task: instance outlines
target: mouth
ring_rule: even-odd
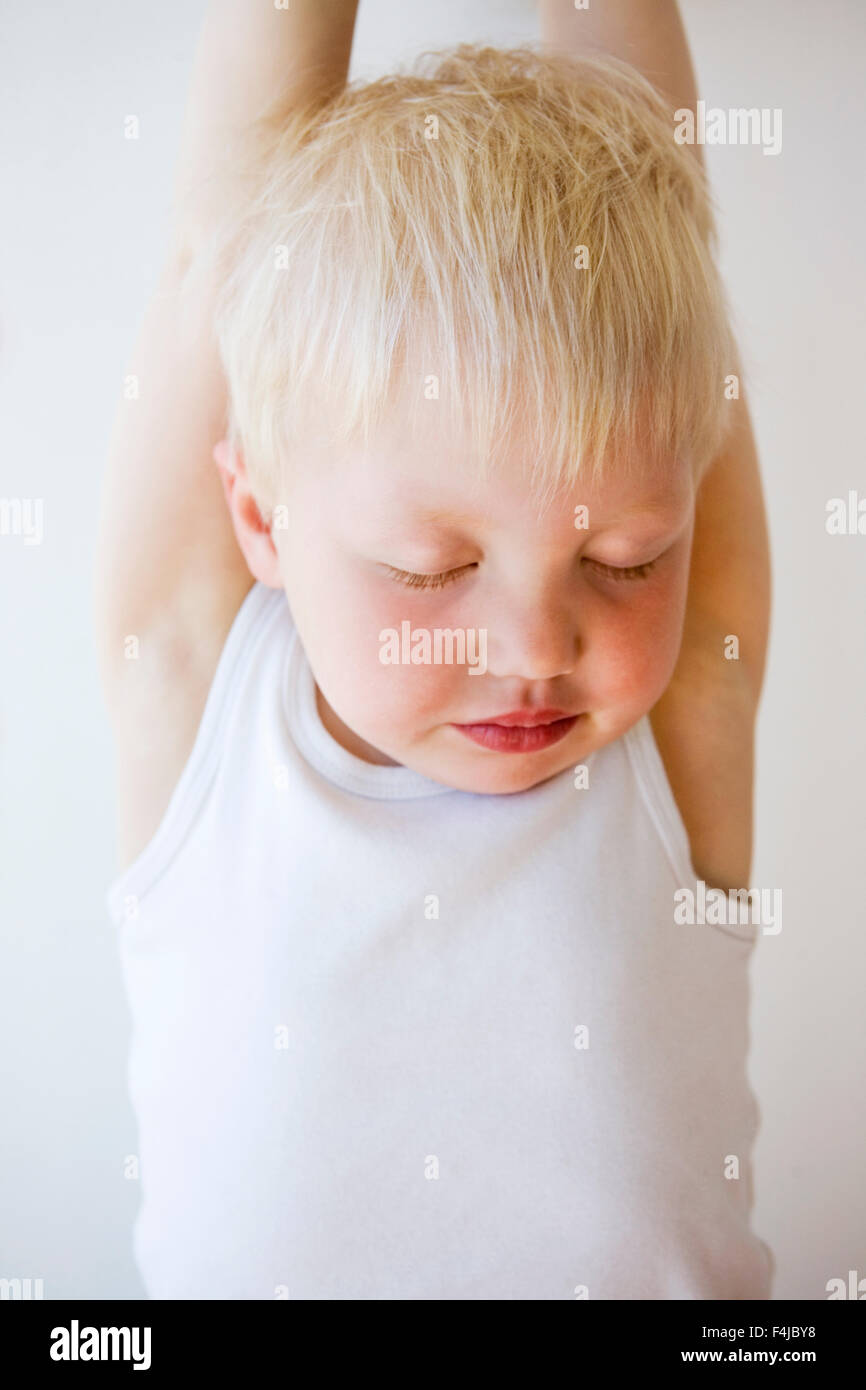
[[[526,710],[512,712],[481,722],[451,725],[459,732],[477,744],[497,752],[525,753],[543,750],[560,741],[572,730],[582,715],[568,714],[558,710]]]

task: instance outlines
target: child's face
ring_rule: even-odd
[[[682,633],[692,533],[694,492],[690,472],[649,469],[637,484],[613,477],[595,490],[579,485],[562,490],[542,514],[520,472],[531,461],[532,441],[515,440],[505,463],[483,483],[472,481],[462,463],[460,441],[440,436],[432,405],[429,435],[413,438],[403,416],[394,414],[372,448],[338,456],[330,450],[308,451],[292,482],[286,528],[273,530],[281,579],[317,685],[320,716],[337,743],[368,762],[402,764],[451,787],[483,794],[521,791],[575,765],[631,727],[661,697],[675,666]],[[497,718],[528,706],[574,717],[531,730],[495,728]],[[394,574],[448,575],[442,588],[410,586]],[[445,638],[437,653],[435,629],[463,630],[467,651]],[[618,577],[603,567],[636,567],[655,560],[646,577]],[[576,529],[575,508],[588,508],[588,529]],[[425,664],[402,664],[414,648]],[[397,634],[388,649],[386,629]]]

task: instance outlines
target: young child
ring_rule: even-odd
[[[767,1299],[773,1256],[751,1229],[751,1151],[760,1116],[747,1078],[748,968],[756,927],[678,924],[674,896],[701,876],[723,885],[743,837],[718,808],[718,788],[692,785],[683,800],[720,827],[697,858],[650,719],[675,684],[687,611],[696,497],[728,429],[723,383],[735,357],[711,250],[712,218],[698,160],[674,143],[669,107],[641,76],[618,61],[461,46],[406,74],[275,107],[261,123],[212,249],[187,276],[214,276],[216,338],[230,399],[228,440],[216,451],[226,508],[247,573],[212,564],[217,542],[193,530],[144,592],[120,561],[126,535],[103,543],[102,627],[107,691],[119,748],[122,868],[108,891],[134,1024],[129,1084],[138,1122],[143,1196],[134,1247],[148,1294],[156,1298],[430,1299]],[[724,671],[709,698],[687,681],[674,691],[681,760],[700,735],[706,699],[716,704],[704,731],[715,754],[748,764],[751,704]],[[174,368],[190,346],[181,292]]]

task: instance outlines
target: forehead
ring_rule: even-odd
[[[624,523],[638,529],[662,529],[676,524],[687,513],[694,496],[694,483],[689,467],[672,461],[633,457],[613,462],[599,481],[570,480],[541,495],[534,479],[541,460],[531,438],[511,437],[495,465],[483,470],[474,465],[468,440],[442,425],[433,409],[429,430],[411,429],[399,414],[391,415],[366,448],[359,444],[324,450],[315,472],[322,495],[353,518],[353,524],[391,531],[397,526],[430,533],[530,526],[542,532],[556,532],[566,525],[573,533],[576,507],[586,507],[589,530]]]

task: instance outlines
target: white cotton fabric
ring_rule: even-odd
[[[241,606],[225,644],[191,754],[154,839],[107,891],[133,1024],[128,1080],[138,1126],[142,1199],[133,1233],[136,1259],[149,1297],[174,1299],[767,1299],[773,1255],[751,1229],[751,1152],[760,1116],[747,1076],[749,964],[757,927],[674,924],[674,891],[695,883],[686,834],[647,718],[587,759],[590,787],[578,791],[571,769],[524,793],[496,796],[454,791],[406,768],[366,764],[337,745],[318,719],[314,681],[283,592],[255,583]]]

